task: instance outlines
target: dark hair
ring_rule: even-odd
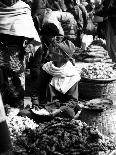
[[[44,24],[41,30],[40,35],[53,36],[59,36],[59,31],[56,25],[52,23],[47,23],[45,24]]]

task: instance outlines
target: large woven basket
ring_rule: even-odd
[[[82,79],[79,83],[79,98],[83,100],[88,100],[96,98],[102,98],[100,97],[105,98],[113,99],[115,98],[116,100],[116,79],[110,80],[92,80]]]
[[[113,106],[113,107],[101,112],[101,111],[96,110],[86,109],[83,108],[83,109],[78,119],[79,119],[84,122],[91,126],[97,127],[100,132],[104,135],[107,136],[116,144],[116,105]]]

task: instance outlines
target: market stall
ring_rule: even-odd
[[[36,154],[45,155],[49,154],[58,155],[75,155],[79,154],[92,155],[110,155],[111,152],[116,149],[116,116],[115,118],[116,112],[116,88],[116,72],[113,67],[114,65],[111,61],[105,48],[105,43],[100,39],[98,40],[94,40],[90,46],[86,50],[78,49],[74,56],[76,63],[77,70],[80,70],[81,75],[81,79],[79,83],[79,104],[82,109],[80,115],[72,119],[54,118],[50,118],[46,116],[43,118],[48,118],[43,121],[36,124],[35,120],[28,117],[24,117],[18,116],[12,117],[11,113],[9,113],[8,118],[8,122],[10,129],[14,147],[14,151],[20,154],[21,153],[31,155]],[[38,120],[42,120],[40,116],[39,116]],[[30,128],[33,126],[35,128]],[[19,128],[16,127],[19,126]]]

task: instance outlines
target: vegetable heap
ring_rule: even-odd
[[[107,138],[100,134],[97,129],[89,126],[88,127],[86,123],[83,123],[79,120],[72,120],[65,118],[65,119],[57,117],[58,118],[54,118],[51,122],[39,123],[37,127],[36,124],[33,129],[31,128],[27,125],[24,129],[22,124],[21,134],[19,134],[19,131],[14,129],[13,124],[12,126],[13,130],[9,130],[15,134],[15,139],[13,139],[14,152],[17,153],[25,155],[32,155],[36,154],[41,155],[88,155],[97,155],[99,151],[101,151],[105,153],[105,155],[108,150],[110,151],[115,149],[115,147],[113,143]],[[17,122],[13,120],[13,117],[11,120],[12,122],[17,124]],[[21,119],[25,122],[27,118],[23,118]],[[34,125],[32,124],[34,123],[30,122],[30,126]],[[14,116],[17,117],[17,121],[18,121],[18,116]],[[8,125],[11,123],[9,121]],[[17,126],[18,125],[14,126],[17,127]]]
[[[101,38],[96,38],[98,39],[94,39],[90,46],[93,45],[95,45],[103,47],[105,50],[106,48],[106,41]]]
[[[112,69],[114,68],[113,67],[108,65],[105,63],[94,63],[90,65],[89,65],[86,67],[82,68],[81,76],[86,78],[93,79],[115,79],[116,77],[116,71]]]
[[[15,108],[17,109],[13,108],[11,112],[10,112],[6,118],[7,123],[10,131],[11,138],[14,142],[15,140],[16,142],[17,136],[23,135],[22,134],[25,129],[29,129],[33,130],[37,127],[39,126],[35,123],[34,122],[34,121],[27,117],[25,117],[17,116],[17,115],[19,111],[19,109]]]

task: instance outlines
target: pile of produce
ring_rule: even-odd
[[[36,128],[37,127],[39,126],[35,123],[34,122],[34,121],[27,117],[22,117],[17,115],[19,111],[20,110],[16,108],[12,108],[11,107],[10,112],[6,118],[7,123],[9,128],[12,141],[16,141],[17,137],[18,136],[22,135],[23,131],[26,129],[30,129],[32,130]]]
[[[105,50],[106,48],[106,41],[104,39],[100,38],[97,38],[93,40],[90,46],[93,45],[97,45],[103,47]]]
[[[116,72],[114,69],[113,71],[113,66],[111,65],[112,66],[105,64],[107,63],[93,63],[93,64],[86,66],[88,67],[84,67],[82,68],[81,77],[82,77],[90,79],[116,79]]]
[[[18,116],[14,116],[12,117],[6,116],[9,117],[7,120],[10,130],[12,136],[12,140],[14,148],[14,152],[18,154],[27,155],[57,155],[96,155],[100,152],[104,153],[106,155],[106,152],[109,152],[115,149],[115,145],[110,141],[108,137],[103,136],[97,129],[89,126],[85,123],[82,122],[78,120],[74,120],[59,118],[60,117],[54,118],[51,122],[39,123],[38,125],[33,122],[29,118],[25,118]],[[15,135],[15,138],[13,138],[13,135]],[[20,130],[19,128],[18,126],[20,126]],[[31,127],[34,126],[33,128]]]
[[[87,63],[102,62],[112,62],[112,61],[109,56],[108,51],[105,49],[106,45],[104,41],[105,40],[99,39],[95,39],[97,40],[93,40],[93,42],[89,45],[87,49],[80,52],[80,50],[76,50],[76,52],[74,54],[74,58],[78,61],[86,62]]]

